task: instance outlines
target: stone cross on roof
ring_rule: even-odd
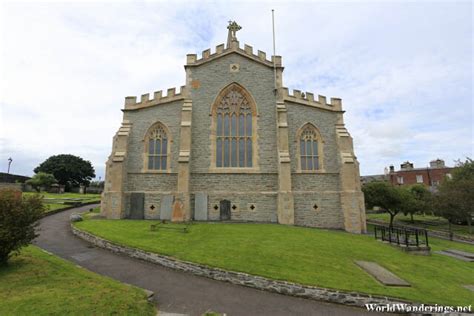
[[[234,21],[228,21],[229,25],[227,26],[228,32],[227,47],[230,47],[230,43],[233,41],[237,41],[236,34],[236,32],[243,28]]]

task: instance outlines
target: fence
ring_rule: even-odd
[[[374,228],[375,239],[379,239],[386,242],[400,246],[412,247],[421,248],[429,248],[428,235],[427,230],[423,229],[401,227],[391,226],[393,227],[379,225],[375,225]]]

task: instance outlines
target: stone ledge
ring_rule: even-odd
[[[361,307],[365,308],[365,304],[387,304],[412,303],[400,299],[353,292],[347,292],[336,290],[303,285],[284,281],[274,280],[239,272],[227,271],[222,269],[209,267],[204,265],[183,261],[133,248],[119,245],[81,230],[71,225],[71,228],[74,235],[98,247],[106,249],[119,254],[124,254],[131,257],[157,264],[176,270],[187,272],[192,274],[230,283],[286,295],[353,306]]]

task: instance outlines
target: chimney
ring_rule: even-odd
[[[430,161],[430,168],[434,169],[435,168],[443,168],[445,167],[445,163],[444,160],[442,160],[438,158],[438,159]]]
[[[394,173],[395,172],[394,167],[395,166],[391,165],[389,167],[390,173]]]
[[[405,162],[400,165],[401,170],[410,170],[414,168],[414,167],[413,163],[411,163],[408,161]]]

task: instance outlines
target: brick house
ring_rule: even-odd
[[[414,168],[414,165],[408,161],[401,164],[399,169],[401,170],[395,171],[394,166],[390,166],[390,170],[387,177],[390,183],[394,185],[405,185],[422,184],[433,189],[446,177],[451,177],[451,173],[452,167],[446,167],[444,160],[437,159],[430,162],[430,166],[425,168]]]
[[[218,45],[213,53],[207,48],[199,59],[196,54],[188,54],[185,69],[186,81],[178,93],[175,88],[168,89],[166,97],[158,90],[151,100],[149,94],[143,94],[138,102],[136,97],[125,97],[122,125],[114,137],[112,151],[106,164],[106,178],[100,213],[108,218],[157,219],[177,221],[198,220],[253,221],[341,229],[358,234],[366,231],[364,202],[359,179],[359,164],[354,154],[352,139],[344,125],[341,99],[334,98],[327,102],[326,97],[294,90],[291,94],[283,84],[283,68],[281,56],[272,56],[269,61],[261,50],[256,55],[250,45],[240,46],[234,33],[241,28],[233,21],[229,26],[227,45]]]

